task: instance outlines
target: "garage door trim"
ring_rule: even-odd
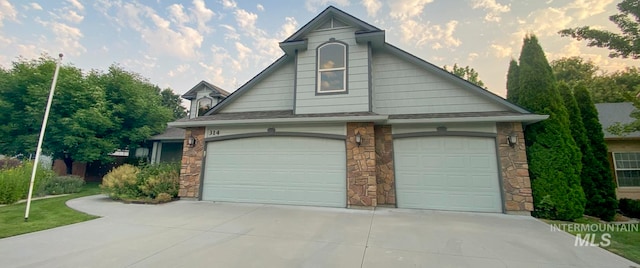
[[[203,195],[204,184],[207,154],[206,150],[209,142],[212,142],[228,140],[249,138],[262,137],[276,136],[285,137],[301,137],[318,138],[338,140],[346,141],[346,135],[328,134],[319,133],[299,132],[276,132],[274,128],[270,128],[265,132],[260,132],[246,133],[222,136],[210,137],[204,139],[204,147],[200,173],[198,195],[198,201],[202,201]],[[346,158],[345,161],[346,164]]]
[[[319,138],[339,140],[346,140],[346,135],[328,134],[321,133],[299,132],[276,132],[275,129],[270,129],[266,132],[259,132],[236,134],[230,135],[209,137],[204,139],[205,142],[210,142],[227,140],[248,138],[277,136],[284,137],[300,137]]]
[[[503,184],[502,166],[501,164],[499,150],[499,142],[497,139],[497,133],[484,132],[464,131],[447,131],[445,127],[438,127],[438,131],[416,132],[405,133],[397,134],[392,134],[392,138],[393,140],[405,138],[428,137],[479,137],[494,138],[495,142],[495,149],[496,161],[498,172],[498,186],[500,191],[501,205],[502,213],[506,213],[505,202],[505,194]],[[394,163],[397,163],[395,159],[395,147],[392,155]],[[394,187],[397,192],[397,178],[394,182]],[[394,164],[393,168],[394,174],[398,174],[396,170],[396,165]]]

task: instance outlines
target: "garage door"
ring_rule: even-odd
[[[428,209],[463,211],[490,212],[502,212],[502,206],[494,138],[470,137],[419,137],[398,139],[394,141],[397,197],[398,207]]]
[[[241,139],[209,142],[207,146],[207,154],[202,199],[212,201],[220,201],[322,206],[335,207],[346,207],[346,168],[345,141],[336,140],[300,137],[257,137]]]

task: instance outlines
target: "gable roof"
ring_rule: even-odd
[[[355,27],[361,29],[357,32],[373,32],[384,31],[349,14],[333,6],[329,6],[305,25],[282,42],[283,43],[301,41],[303,37],[326,21],[330,18],[336,18],[341,21],[349,25],[355,26]]]
[[[330,18],[335,18],[362,30],[356,31],[356,39],[360,38],[364,41],[380,42],[374,48],[394,55],[399,58],[435,74],[459,86],[464,89],[474,92],[490,101],[501,105],[516,113],[527,115],[535,115],[524,108],[514,104],[499,96],[464,79],[453,74],[418,57],[388,43],[384,42],[384,31],[332,6],[327,8],[284,41],[279,44],[286,53],[265,69],[259,73],[226,98],[220,102],[207,112],[205,116],[213,115],[237,99],[282,66],[290,60],[295,58],[295,54],[290,54],[288,48],[300,49],[297,47],[302,45],[306,48],[306,44],[305,35],[312,31]],[[523,119],[523,122],[532,123],[543,120],[548,116],[542,115],[533,119]],[[197,86],[186,94],[196,90]],[[207,83],[203,81],[200,83]]]
[[[206,81],[203,80],[197,84],[192,88],[184,94],[183,93],[182,98],[189,100],[194,100],[197,96],[197,92],[203,87],[207,88],[215,92],[211,95],[216,96],[226,97],[231,94],[229,92],[218,87]]]
[[[185,130],[180,128],[168,127],[167,127],[164,132],[153,136],[151,138],[147,139],[151,141],[156,140],[184,140],[185,136]]]
[[[617,135],[610,133],[607,129],[618,122],[624,124],[635,122],[635,119],[629,115],[636,109],[631,102],[623,102],[621,103],[596,103],[595,105],[598,112],[598,118],[602,126],[605,138],[636,138],[640,137],[640,132],[633,132],[623,136]]]

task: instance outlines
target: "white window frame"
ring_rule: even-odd
[[[624,186],[620,185],[618,177],[618,171],[633,171],[637,170],[640,171],[640,166],[637,168],[626,168],[618,167],[617,159],[616,158],[616,154],[627,154],[631,153],[640,154],[640,152],[612,152],[614,168],[614,174],[616,179],[616,183],[618,188],[640,188],[640,186]],[[635,160],[639,162],[640,162],[640,159]]]
[[[200,113],[200,102],[205,99],[209,100],[211,104],[211,107],[209,107],[209,111],[214,105],[214,99],[207,97],[201,97],[196,101],[196,105],[195,109],[196,113],[195,117],[203,116]]]
[[[348,88],[347,83],[347,62],[348,64],[347,55],[347,44],[340,42],[331,41],[321,45],[317,49],[317,57],[316,61],[317,71],[317,82],[316,93],[320,94],[331,93],[346,93]],[[330,45],[338,45],[342,46],[344,55],[343,60],[343,67],[335,68],[321,69],[321,63],[320,59],[322,47],[323,48]],[[322,84],[321,85],[322,79],[321,73],[325,72],[329,72],[333,71],[343,71],[343,88],[338,90],[321,90]]]

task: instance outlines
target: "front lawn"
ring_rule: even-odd
[[[57,197],[32,201],[28,223],[24,221],[24,215],[26,207],[26,203],[16,204],[0,207],[0,238],[8,237],[62,226],[98,218],[95,216],[91,215],[74,210],[66,206],[65,202],[72,199],[84,196],[94,195],[100,193],[99,185],[95,183],[89,183],[84,185],[82,190],[78,193]]]
[[[583,239],[588,234],[591,236],[595,235],[594,244],[604,243],[601,247],[607,250],[637,263],[640,263],[640,232],[637,231],[640,227],[638,223],[631,224],[625,223],[627,228],[616,229],[619,231],[611,231],[601,226],[613,225],[613,223],[602,223],[596,219],[588,218],[582,218],[572,222],[546,220],[544,221],[553,226],[564,226],[563,230],[574,235],[580,234]],[[610,234],[610,244],[606,246],[607,242],[602,240],[603,234]],[[595,232],[585,232],[584,230],[595,230]],[[595,228],[598,223],[599,228]],[[636,227],[631,227],[632,225]]]

